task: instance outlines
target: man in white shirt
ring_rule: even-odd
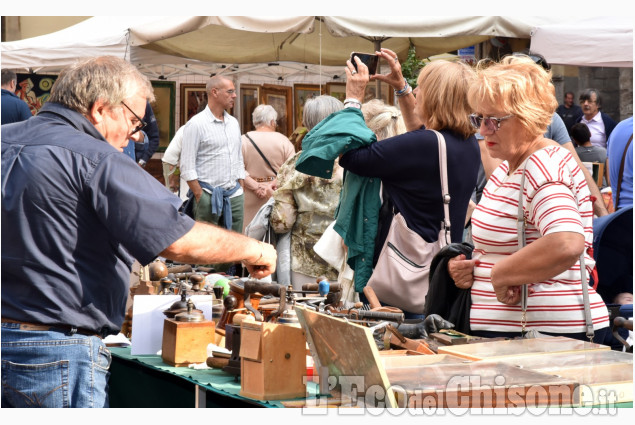
[[[208,103],[205,109],[190,119],[183,132],[181,159],[181,175],[187,182],[194,200],[194,219],[212,223],[241,233],[243,225],[243,192],[242,185],[245,173],[241,147],[241,133],[238,121],[225,110],[233,107],[237,96],[234,84],[230,79],[222,76],[214,76],[208,81],[206,88]]]
[[[616,124],[608,115],[600,111],[601,107],[601,99],[599,91],[595,89],[585,89],[580,95],[579,99],[583,114],[578,121],[586,124],[591,132],[591,137],[590,141],[593,146],[597,146],[607,148],[607,141]]]

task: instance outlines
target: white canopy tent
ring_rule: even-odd
[[[631,17],[616,16],[597,17],[562,23],[550,24],[538,26],[532,30],[530,49],[542,55],[551,64],[598,67],[633,67],[633,22]]]
[[[302,71],[315,70],[311,65],[342,67],[352,51],[372,51],[380,45],[396,51],[401,60],[405,60],[410,44],[414,45],[418,56],[422,58],[470,46],[494,37],[529,38],[531,29],[538,25],[560,22],[565,18],[543,17],[414,17],[410,16],[400,17],[231,17],[209,16],[181,17],[167,16],[133,17],[111,17],[97,16],[55,33],[13,42],[2,42],[1,47],[2,67],[42,73],[54,73],[81,57],[109,54],[125,58],[148,71],[156,66],[171,66],[176,72],[209,74],[212,65],[226,70],[234,65],[249,64],[291,63],[307,65]]]

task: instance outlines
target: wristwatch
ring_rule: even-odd
[[[138,162],[138,163],[141,167],[145,167],[146,163],[146,161],[142,159],[141,158]]]

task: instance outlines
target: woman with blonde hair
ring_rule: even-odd
[[[473,112],[469,119],[483,137],[490,156],[504,161],[493,172],[484,189],[481,199],[472,216],[474,249],[472,261],[459,256],[449,261],[448,270],[458,288],[471,288],[470,328],[473,334],[484,336],[518,336],[529,330],[552,335],[561,335],[584,340],[595,332],[595,340],[601,343],[608,332],[608,311],[601,298],[588,284],[588,277],[594,266],[593,256],[588,251],[593,245],[593,209],[589,190],[583,174],[571,153],[553,141],[542,137],[558,104],[550,74],[528,57],[508,56],[499,63],[480,70],[469,92],[469,100]],[[589,305],[588,320],[584,305]],[[586,297],[583,285],[589,287]],[[518,229],[517,222],[525,223]]]
[[[463,226],[469,199],[475,185],[480,159],[479,148],[467,115],[471,112],[466,96],[475,72],[466,64],[443,61],[437,61],[425,66],[419,74],[415,100],[412,89],[405,83],[396,54],[386,48],[377,53],[389,62],[391,70],[389,75],[373,75],[370,79],[379,79],[389,84],[394,88],[408,132],[374,143],[362,144],[344,148],[339,164],[346,170],[358,176],[369,178],[369,183],[379,178],[394,203],[394,213],[400,213],[409,228],[427,242],[437,241],[444,217],[444,205],[441,187],[439,156],[437,136],[432,130],[437,130],[444,136],[447,149],[447,169],[449,189],[452,198],[449,206],[450,222],[459,224],[451,227],[450,238],[452,242],[461,242]],[[366,127],[361,113],[355,114],[354,109],[362,107],[361,102],[369,80],[368,68],[357,59],[357,71],[349,60],[345,69],[347,76],[345,110],[325,122],[323,132],[333,129],[329,135],[330,140],[342,139],[355,141],[361,131],[345,130],[361,125]],[[422,303],[405,312],[408,318],[422,317],[424,307]],[[368,281],[358,281],[358,269],[356,268],[355,288],[364,302],[363,289]],[[347,126],[338,126],[338,121],[346,120]],[[370,259],[360,258],[358,265],[365,263]],[[371,213],[370,209],[363,211],[365,217]]]

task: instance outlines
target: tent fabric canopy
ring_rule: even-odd
[[[529,38],[531,29],[538,25],[560,22],[565,18],[543,17],[420,17],[328,17],[324,16],[258,17],[192,16],[110,17],[97,16],[55,33],[13,42],[2,42],[1,49],[3,67],[41,72],[56,72],[79,58],[98,55],[113,55],[126,58],[136,65],[149,64],[223,63],[236,64],[251,64],[284,61],[311,64],[342,66],[352,51],[371,52],[376,48],[374,41],[380,41],[382,46],[395,51],[401,60],[405,60],[411,44],[415,46],[418,57],[423,58],[473,45],[493,37]]]
[[[630,17],[597,17],[586,19],[581,19],[571,22],[543,25],[533,29],[531,35],[531,50],[541,54],[551,64],[600,67],[633,67],[633,23]]]

